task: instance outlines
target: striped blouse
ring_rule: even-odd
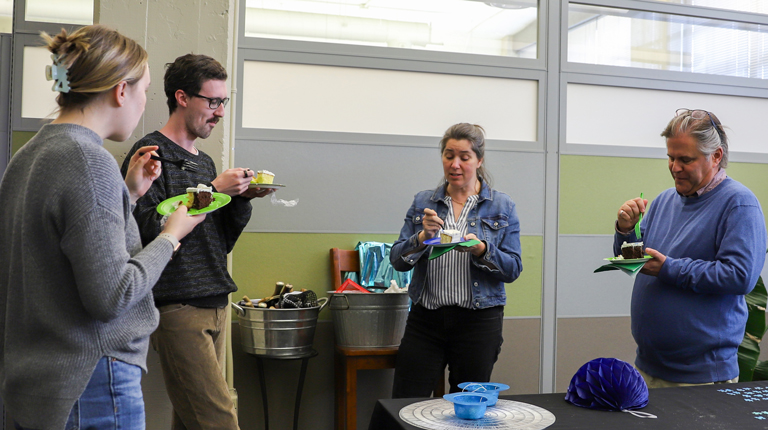
[[[427,279],[422,298],[422,305],[428,309],[436,309],[446,306],[457,306],[472,309],[471,279],[470,274],[471,254],[467,252],[447,252],[441,256],[429,261],[427,268]],[[443,199],[449,210],[448,215],[444,221],[444,229],[453,229],[461,232],[462,236],[467,234],[467,216],[477,203],[478,195],[469,196],[457,220],[455,216],[450,195]]]

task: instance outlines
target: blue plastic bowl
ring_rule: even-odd
[[[498,399],[499,392],[504,391],[510,388],[508,385],[499,383],[491,383],[493,382],[485,383],[465,382],[458,385],[464,392],[470,392],[474,394],[480,393],[489,395],[489,401],[487,405],[489,407],[495,406]]]
[[[486,411],[489,398],[488,394],[480,393],[473,393],[459,392],[444,395],[443,397],[454,404],[455,415],[459,418],[464,419],[478,419],[483,417]]]

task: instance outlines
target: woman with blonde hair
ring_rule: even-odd
[[[0,385],[3,402],[18,429],[102,428],[144,429],[144,408],[140,383],[142,369],[146,371],[147,340],[159,321],[151,290],[182,238],[201,222],[205,216],[188,217],[183,206],[170,216],[161,235],[142,249],[138,227],[131,213],[137,199],[142,196],[160,173],[160,163],[150,159],[150,152],[158,147],[146,147],[132,158],[124,181],[114,158],[103,146],[103,139],[123,141],[129,137],[143,113],[150,80],[146,52],[139,44],[106,27],[95,25],[82,28],[69,35],[65,30],[53,37],[43,34],[54,63],[46,70],[58,93],[59,114],[13,156],[0,183],[0,310]]]

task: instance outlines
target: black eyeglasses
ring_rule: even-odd
[[[197,94],[190,94],[191,96],[201,98],[207,100],[209,103],[209,108],[212,109],[218,109],[219,106],[222,105],[226,106],[230,98],[227,97],[222,99],[220,98],[211,98]]]
[[[685,108],[676,109],[675,116],[679,116],[683,115],[690,114],[691,118],[696,119],[704,119],[706,115],[715,129],[719,134],[719,130],[710,113],[707,111],[699,109],[692,110]]]

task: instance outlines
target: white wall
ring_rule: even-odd
[[[660,134],[678,108],[701,109],[715,113],[726,129],[730,142],[729,151],[737,152],[768,153],[768,146],[764,144],[765,134],[762,126],[768,112],[768,99],[671,91],[577,84],[572,83],[567,85],[567,144],[613,145],[611,146],[663,148],[665,144]]]
[[[244,64],[243,105],[243,128],[257,128],[428,136],[439,136],[450,125],[461,122],[480,123],[486,130],[488,139],[527,141],[537,141],[537,108],[538,86],[536,81],[429,73],[248,61]]]

